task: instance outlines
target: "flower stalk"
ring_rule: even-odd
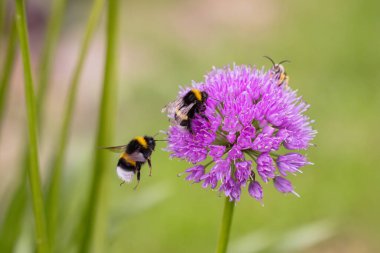
[[[230,201],[228,197],[226,197],[225,200],[224,209],[223,213],[222,220],[219,237],[217,246],[216,253],[225,253],[227,250],[230,232],[231,227],[234,208],[235,204],[235,201]]]

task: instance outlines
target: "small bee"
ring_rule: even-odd
[[[268,59],[272,62],[273,65],[271,71],[273,76],[278,79],[278,86],[280,86],[285,83],[286,86],[288,84],[289,78],[287,74],[283,65],[281,65],[282,63],[289,62],[291,61],[285,60],[284,60],[276,64],[270,57],[266,56],[263,56]]]
[[[152,169],[151,160],[151,155],[154,150],[156,145],[156,141],[153,137],[147,136],[138,136],[133,139],[126,145],[107,147],[103,148],[113,152],[122,153],[117,164],[116,172],[119,177],[122,181],[121,185],[126,182],[129,183],[131,182],[135,174],[137,174],[137,184],[134,189],[136,189],[140,181],[140,172],[142,165],[147,161],[150,169],[149,177],[151,174]]]
[[[184,127],[191,133],[192,133],[191,123],[194,118],[197,114],[202,117],[208,119],[203,114],[205,107],[205,103],[208,97],[208,95],[205,91],[201,91],[194,88],[189,91],[182,97],[170,103],[162,109],[162,112],[167,112],[170,118],[172,118],[172,122]]]

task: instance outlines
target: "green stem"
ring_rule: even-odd
[[[13,18],[12,17],[12,22],[11,29],[9,37],[8,44],[6,52],[6,56],[4,64],[4,68],[2,72],[3,74],[0,81],[0,122],[4,122],[2,120],[4,112],[6,99],[10,84],[10,78],[12,74],[14,66],[15,57],[17,50],[16,51],[17,45],[17,34],[16,25]]]
[[[50,76],[52,67],[52,63],[54,58],[54,51],[56,47],[57,43],[63,16],[65,9],[66,4],[66,0],[54,0],[52,4],[52,9],[48,23],[47,31],[46,36],[39,67],[39,76],[37,96],[38,98],[45,97],[45,95],[49,81]],[[40,118],[42,114],[41,111],[43,108],[45,100],[44,99],[37,101],[37,114]]]
[[[216,253],[225,253],[227,250],[228,243],[230,231],[232,220],[233,212],[235,204],[235,202],[234,201],[230,201],[228,197],[225,200],[225,202],[223,214],[221,227],[220,231],[218,244],[217,246]]]
[[[253,155],[249,150],[245,150],[244,153],[246,153],[252,160],[252,161],[256,162],[257,158],[257,156]]]
[[[211,161],[204,165],[203,165],[205,169],[215,161],[213,160],[211,160]]]
[[[104,0],[95,0],[89,16],[78,59],[74,71],[70,84],[69,93],[67,99],[63,122],[59,135],[58,147],[54,156],[50,172],[51,172],[50,180],[48,186],[48,195],[47,202],[49,227],[49,234],[51,243],[54,243],[57,227],[58,205],[61,177],[63,165],[69,138],[69,130],[72,120],[80,77],[82,72],[85,60],[89,50],[90,43],[100,19],[104,5]]]
[[[91,252],[105,252],[104,245],[104,239],[106,238],[107,206],[106,185],[109,173],[105,173],[109,169],[111,156],[107,153],[97,148],[95,152],[94,166],[91,184],[90,194],[83,218],[80,222],[82,231],[82,240],[78,251],[82,253]],[[101,102],[99,110],[98,129],[96,146],[106,146],[112,142],[115,123],[114,109],[117,105],[116,82],[117,54],[118,24],[119,0],[108,0],[107,17],[107,44],[105,70],[103,84],[103,89]]]
[[[47,236],[46,224],[40,178],[39,169],[37,135],[37,125],[35,97],[33,89],[33,84],[29,49],[29,45],[27,25],[25,10],[25,4],[23,0],[16,0],[16,22],[20,45],[24,72],[24,84],[26,105],[28,124],[29,150],[29,163],[28,172],[31,189],[34,214],[35,220],[36,240],[37,252],[48,252],[49,250]]]

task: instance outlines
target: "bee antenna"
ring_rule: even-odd
[[[272,60],[273,59],[268,56],[264,56],[262,57],[266,58],[272,62],[273,66],[274,66],[277,64]]]
[[[169,140],[164,140],[166,139],[162,140],[156,140],[155,138],[155,141],[167,141]]]
[[[153,138],[157,136],[159,133],[158,131],[154,136],[153,134]]]
[[[284,60],[278,63],[279,64],[286,63],[290,63],[292,62],[288,60]]]

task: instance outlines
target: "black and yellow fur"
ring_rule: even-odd
[[[208,95],[206,92],[195,89],[191,89],[182,99],[180,106],[176,108],[174,118],[180,125],[184,127],[192,133],[191,123],[196,114],[198,114],[204,117],[203,113],[205,109],[205,103],[208,97]]]
[[[140,172],[142,165],[148,162],[150,169],[150,175],[151,173],[151,155],[155,148],[156,143],[153,137],[147,136],[141,137],[143,136],[138,136],[133,139],[126,145],[111,147],[106,147],[106,149],[116,152],[120,152],[122,153],[118,161],[117,166],[118,167],[127,172],[132,172],[137,175],[137,181],[140,182]]]

